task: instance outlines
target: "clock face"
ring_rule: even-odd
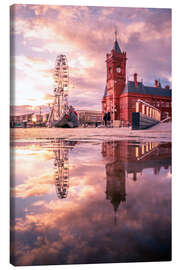
[[[121,71],[121,68],[120,67],[116,67],[117,74],[118,73],[122,72]]]

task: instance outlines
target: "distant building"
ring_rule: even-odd
[[[14,115],[10,115],[10,126],[11,128],[16,127],[27,127],[30,123],[30,125],[32,124],[32,120],[33,116],[34,113],[26,113],[28,114]]]
[[[37,124],[39,124],[43,123],[43,114],[35,113],[33,115],[32,121]]]
[[[27,128],[25,127],[41,126],[45,126],[48,120],[49,114],[50,113],[40,113],[42,114],[34,113],[29,113],[25,114],[15,115],[10,115],[10,126],[11,128],[18,127]]]
[[[43,123],[47,123],[49,117],[49,113],[44,113],[43,116],[43,120],[42,118]]]
[[[28,114],[15,115],[11,115],[10,118],[10,126],[11,128],[16,127],[27,127],[42,126],[46,126],[49,117],[49,113],[26,113]],[[78,117],[80,125],[91,125],[95,126],[101,124],[101,113],[100,111],[88,110],[77,110]]]
[[[151,105],[155,107],[161,111],[161,120],[167,117],[171,117],[171,94],[172,90],[168,86],[162,87],[160,81],[156,80],[154,86],[145,86],[142,82],[138,82],[137,73],[134,73],[134,80],[126,82],[126,63],[127,59],[126,52],[122,52],[120,48],[116,37],[111,53],[106,54],[107,77],[105,90],[104,95],[102,99],[102,118],[105,112],[110,112],[111,116],[111,120],[119,120],[125,125],[132,122],[132,112],[136,112],[136,103],[138,99],[140,99]]]
[[[101,119],[101,113],[100,111],[88,110],[77,110],[79,122],[81,126],[82,125],[86,124],[91,125],[100,124],[102,120]]]

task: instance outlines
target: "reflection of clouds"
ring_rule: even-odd
[[[169,210],[167,207],[168,197],[164,197],[159,188],[157,190],[145,183],[143,188],[136,183],[136,191],[133,195],[133,190],[130,194],[126,207],[122,205],[118,216],[118,223],[116,227],[112,224],[112,210],[110,205],[106,205],[105,200],[99,197],[97,192],[96,197],[93,201],[90,199],[91,195],[86,194],[86,200],[80,201],[57,201],[53,200],[46,204],[43,213],[34,213],[26,216],[23,227],[21,221],[17,221],[17,228],[16,233],[21,235],[21,230],[18,230],[18,226],[26,228],[26,232],[23,232],[24,237],[33,237],[37,234],[40,238],[38,250],[35,243],[30,244],[28,248],[28,253],[22,252],[20,257],[19,264],[28,264],[33,262],[46,264],[46,263],[82,263],[94,261],[111,261],[112,259],[107,257],[107,254],[111,253],[113,260],[122,261],[124,256],[127,258],[134,257],[143,259],[143,253],[147,256],[146,258],[165,256],[163,252],[158,251],[159,255],[151,254],[153,248],[158,246],[157,242],[161,240],[160,249],[162,244],[166,245],[169,240],[169,231],[170,221]],[[38,254],[37,250],[42,254],[46,253],[46,258],[45,260]],[[152,200],[152,193],[154,198],[159,198],[160,201]],[[160,187],[158,182],[155,187]],[[150,245],[145,241],[151,241]],[[130,244],[126,243],[129,238]],[[141,195],[146,193],[146,197]],[[150,253],[146,254],[148,249]]]
[[[37,212],[31,214],[27,214],[24,221],[18,219],[16,230],[17,235],[23,234],[24,237],[35,239],[39,237],[38,245],[36,239],[28,245],[28,253],[22,249],[18,264],[27,265],[33,263],[37,264],[72,263],[102,262],[123,261],[124,255],[127,260],[140,258],[141,261],[145,258],[166,258],[166,252],[164,252],[161,245],[168,245],[169,238],[170,218],[168,204],[170,194],[165,197],[163,191],[170,190],[165,177],[164,181],[165,185],[163,189],[161,183],[157,180],[154,186],[149,184],[150,178],[142,185],[138,183],[130,182],[128,186],[128,200],[126,206],[122,205],[118,213],[118,223],[115,228],[112,221],[112,209],[103,196],[99,196],[100,188],[102,189],[102,182],[96,191],[97,185],[93,187],[95,192],[93,200],[91,198],[92,194],[87,192],[83,200],[79,200],[82,192],[76,192],[76,199],[72,201],[61,201],[53,200],[45,203],[41,213]],[[24,240],[19,236],[21,240],[21,245]],[[156,254],[151,250],[156,249]],[[159,244],[159,249],[157,254],[157,247]],[[126,244],[128,239],[130,244]],[[112,254],[109,258],[107,254]],[[46,259],[43,258],[46,253]],[[149,240],[151,243],[149,247]]]
[[[54,191],[54,182],[51,174],[43,175],[37,171],[38,176],[29,178],[22,184],[16,186],[17,198],[23,198],[28,201],[28,210],[23,217],[16,218],[16,224],[12,230],[16,240],[13,244],[13,262],[18,265],[58,264],[81,263],[137,261],[150,260],[168,260],[170,256],[170,229],[171,225],[170,212],[170,179],[166,169],[161,169],[158,176],[153,174],[153,169],[145,169],[138,177],[136,183],[130,178],[126,179],[127,200],[125,204],[121,204],[117,212],[117,222],[116,227],[113,222],[113,209],[111,204],[107,201],[105,192],[106,188],[105,165],[102,161],[101,156],[97,154],[97,149],[100,151],[99,145],[93,146],[87,146],[87,151],[85,151],[85,143],[81,148],[81,144],[75,147],[70,153],[70,161],[71,165],[70,178],[70,191],[68,197],[64,200],[58,200]],[[40,198],[40,194],[47,195],[51,193],[53,187],[53,196]],[[51,166],[51,172],[53,172],[53,163],[48,159],[48,167]],[[42,186],[42,193],[38,193],[38,187]],[[79,155],[76,161],[76,154]],[[19,207],[23,208],[25,206],[21,205]],[[35,158],[34,163],[38,162]]]
[[[97,192],[94,187],[90,186],[83,186],[83,180],[82,182],[82,186],[81,186],[79,191],[78,192],[78,197],[75,196],[77,195],[77,190],[75,186],[73,184],[72,187],[71,186],[70,191],[71,197],[75,198],[76,197],[76,199],[81,200],[85,198],[90,197],[94,195],[96,195]]]
[[[26,152],[26,150],[21,151],[17,151],[16,154],[16,158],[20,157],[21,160],[23,155],[24,155],[24,158],[28,158],[29,161],[30,159],[33,160],[35,159],[43,161],[44,160],[51,160],[52,158],[52,153],[51,153],[48,151],[40,151],[39,153],[35,151],[35,149],[32,150],[34,151],[29,151],[29,148]]]
[[[17,185],[16,187],[11,189],[13,196],[23,198],[25,198],[33,196],[40,196],[49,193],[53,192],[52,191],[53,178],[51,174],[47,175],[42,175],[38,177],[30,177],[25,183]]]
[[[44,206],[45,205],[45,201],[41,200],[35,202],[31,205],[36,206]]]
[[[16,145],[16,142],[13,146],[13,152],[11,152],[15,155],[12,155],[12,159],[14,156],[15,158],[19,157],[21,159],[29,158],[31,155],[33,158],[32,160],[36,159],[39,160],[48,160],[52,159],[53,156],[52,151],[46,150],[48,149],[43,149],[41,144],[37,143],[33,144],[34,143],[29,144],[21,142],[21,143]]]
[[[24,197],[21,189],[25,190],[26,196],[30,196],[31,192],[35,191],[37,185],[43,185],[38,187],[41,194],[47,189],[43,183],[39,184],[40,179],[38,177],[43,178],[48,178],[52,179],[52,168],[51,161],[53,157],[52,151],[48,151],[47,149],[43,149],[39,144],[30,143],[26,143],[22,142],[20,145],[16,145],[12,150],[11,158],[12,160],[11,167],[12,165],[11,174],[11,185],[18,187],[18,196]],[[13,194],[17,194],[16,193],[13,189]],[[36,175],[37,177],[37,183],[36,180]]]

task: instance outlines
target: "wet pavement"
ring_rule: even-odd
[[[65,264],[100,263],[134,262],[143,261],[166,261],[171,259],[171,140],[165,133],[151,137],[145,136],[137,136],[138,132],[134,133],[128,129],[97,129],[41,129],[36,129],[15,129],[11,131],[11,263],[15,265],[42,265]],[[124,136],[128,133],[133,136]]]
[[[171,141],[171,123],[163,123],[146,130],[133,130],[130,128],[84,128],[64,129],[58,128],[60,129],[54,128],[28,128],[24,129],[18,128],[11,130],[11,140],[18,139],[25,140],[29,139],[30,140],[58,138],[72,140],[83,140],[81,139],[90,140],[102,140],[100,141],[109,140],[127,140],[127,139],[131,140],[136,139],[142,141],[149,141],[147,140],[156,141]]]

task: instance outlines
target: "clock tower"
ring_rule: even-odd
[[[120,118],[120,113],[119,109],[120,103],[120,96],[122,92],[125,87],[126,79],[126,63],[127,59],[126,56],[126,52],[122,52],[119,46],[117,39],[117,32],[115,32],[115,39],[113,48],[110,54],[109,52],[106,56],[107,77],[106,86],[106,97],[104,96],[103,108],[103,112],[108,112],[108,110],[111,114],[111,120],[119,120]]]

